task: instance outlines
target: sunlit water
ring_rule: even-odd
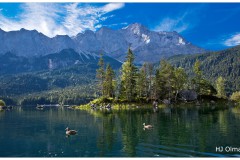
[[[161,109],[154,113],[152,109],[146,110],[136,109],[134,110],[113,112],[70,110],[66,108],[50,108],[42,110],[38,110],[34,107],[14,107],[12,110],[0,112],[0,157],[210,157],[239,156],[240,152],[235,151],[233,152],[216,152],[216,147],[225,146],[237,147],[240,148],[240,109],[236,108],[232,108],[217,110],[216,107],[197,107],[194,106],[185,108],[170,108]],[[65,130],[67,126],[78,131],[77,135],[66,137]],[[155,127],[151,130],[143,129],[143,122],[147,124],[151,124]]]

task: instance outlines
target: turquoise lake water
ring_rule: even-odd
[[[65,108],[46,108],[40,111],[34,107],[14,107],[12,110],[0,112],[0,157],[225,157],[240,156],[240,149],[238,153],[236,148],[240,148],[240,108],[223,107],[226,109],[217,109],[219,106],[208,106],[199,107],[195,106],[181,107],[168,107],[155,112],[151,109],[137,109],[125,111],[97,111],[91,110],[87,111],[77,110],[72,110]],[[64,130],[67,126],[78,131],[77,135],[67,137]],[[154,129],[143,129],[143,123],[154,125]],[[225,150],[216,152],[216,147],[223,147]],[[230,147],[235,148],[234,152],[229,149],[225,147]]]

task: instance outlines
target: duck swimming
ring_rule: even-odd
[[[143,123],[144,129],[150,129],[154,127],[151,125],[145,125],[145,123]]]
[[[68,127],[64,130],[66,130],[66,134],[69,135],[74,135],[78,132],[75,130],[70,130],[70,128]]]

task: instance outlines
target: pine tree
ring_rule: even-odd
[[[154,72],[153,68],[153,64],[149,63],[147,63],[147,73],[148,81],[147,98],[148,100],[152,100],[153,98],[153,89],[154,83],[153,76]]]
[[[216,80],[216,82],[217,96],[220,98],[226,98],[225,87],[225,79],[221,76],[217,78],[219,79]]]
[[[114,83],[113,81],[115,73],[114,72],[110,65],[108,63],[106,70],[104,82],[104,95],[107,97],[114,97]]]
[[[196,76],[200,79],[201,79],[202,75],[202,70],[201,72],[200,66],[201,64],[199,60],[196,60],[195,65],[194,63],[194,68],[193,69]]]
[[[104,94],[104,81],[105,77],[104,64],[103,56],[101,53],[98,64],[99,68],[98,70],[97,68],[97,72],[96,76],[98,80],[99,78],[99,81],[98,86],[102,97]]]
[[[185,87],[187,83],[187,75],[184,69],[180,67],[178,68],[174,68],[174,78],[175,76],[174,84],[175,100],[176,102],[177,98],[177,95],[180,90],[185,88]]]
[[[145,97],[146,99],[148,89],[148,85],[147,72],[147,65],[148,64],[144,63],[137,76],[136,85],[137,97],[142,98],[140,97]]]
[[[126,59],[127,60],[123,63],[121,71],[122,75],[121,76],[121,98],[123,98],[127,100],[128,101],[132,101],[134,98],[136,82],[136,75],[137,69],[133,63],[134,61],[134,55],[129,47]]]
[[[153,88],[151,100],[155,99],[153,100],[155,100],[159,98],[160,96],[159,97],[161,90],[161,83],[159,73],[160,72],[159,68],[157,68],[155,74],[154,78],[153,79]]]
[[[216,90],[211,84],[209,81],[203,78],[203,73],[201,69],[200,68],[201,63],[199,62],[201,61],[197,60],[194,65],[193,68],[194,74],[195,72],[195,76],[192,80],[194,86],[193,89],[195,89],[198,94],[203,95],[212,95],[216,94]]]
[[[157,92],[159,96],[160,99],[167,98],[169,101],[172,98],[173,92],[174,78],[175,80],[174,73],[174,67],[170,64],[164,60],[163,59],[160,63],[160,68],[157,74],[156,75],[156,82]]]
[[[200,88],[201,90],[200,84],[202,80],[202,72],[200,68],[200,61],[198,60],[196,60],[195,65],[194,63],[193,69],[195,76],[192,80],[194,87],[193,85],[193,89],[195,89],[199,94],[200,92]]]

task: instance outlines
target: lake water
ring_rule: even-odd
[[[209,157],[240,156],[240,108],[216,109],[218,107],[209,105],[204,107],[191,106],[186,108],[177,107],[168,107],[155,112],[151,109],[139,109],[120,111],[92,111],[72,110],[65,108],[50,108],[42,110],[38,110],[34,107],[14,107],[12,110],[0,112],[0,157]],[[67,126],[78,131],[77,135],[66,137],[65,130]],[[143,122],[147,124],[151,124],[155,127],[151,130],[143,129]],[[224,152],[216,152],[216,147],[224,147]],[[237,147],[239,151],[235,150],[229,152],[230,147]]]

